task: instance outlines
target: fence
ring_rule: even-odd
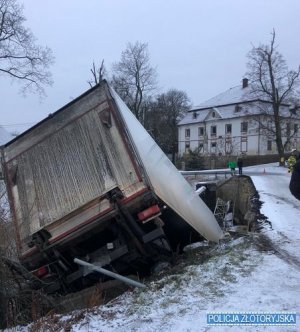
[[[231,160],[235,160],[239,157],[235,156],[200,156],[197,158],[194,157],[192,162],[188,161],[181,161],[181,163],[177,163],[177,165],[182,171],[203,170],[208,170],[224,168],[228,168],[228,162]],[[242,157],[243,161],[243,166],[248,166],[278,162],[280,159],[278,153],[273,155],[246,155]],[[286,158],[290,155],[286,154],[285,156]]]

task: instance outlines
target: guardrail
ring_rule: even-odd
[[[232,176],[232,172],[229,170],[222,170],[216,169],[214,170],[207,170],[189,171],[180,171],[180,173],[184,176],[194,176],[196,177],[198,175],[214,175],[217,180],[218,176],[219,175],[225,175],[225,179],[227,176],[227,175]]]
[[[232,176],[233,175],[231,171],[229,170],[221,170],[217,169],[219,170],[208,170],[188,171],[180,171],[180,173],[184,176],[189,176],[206,175],[215,175],[216,180],[218,177],[218,175],[225,175],[225,179],[228,175]],[[286,175],[285,173],[273,171],[266,171],[264,167],[260,170],[243,169],[243,174],[246,175],[250,176],[271,175],[275,175],[277,176]],[[238,170],[236,170],[234,174],[238,176]]]

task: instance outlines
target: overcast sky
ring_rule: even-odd
[[[10,131],[22,132],[32,124],[42,119],[50,113],[54,112],[89,88],[87,81],[90,77],[90,70],[93,60],[99,65],[104,58],[106,67],[110,69],[112,63],[118,61],[128,42],[140,41],[148,43],[152,65],[158,69],[159,92],[174,88],[186,91],[194,106],[233,86],[239,85],[246,71],[247,54],[253,44],[266,43],[270,41],[270,33],[274,27],[277,34],[277,43],[290,68],[296,68],[300,63],[300,0],[294,0],[153,0],[42,0],[20,0],[24,5],[24,12],[27,19],[26,26],[30,28],[38,40],[38,44],[50,46],[56,58],[52,69],[54,85],[46,88],[47,96],[41,103],[37,95],[29,95],[25,98],[19,94],[20,86],[16,83],[11,84],[10,77],[0,76],[1,103],[0,108],[1,117],[0,124]]]

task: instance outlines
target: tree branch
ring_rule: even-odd
[[[4,75],[8,75],[14,79],[21,83],[23,93],[27,93],[29,89],[40,94],[44,94],[44,85],[52,85],[52,77],[48,69],[54,61],[51,49],[42,47],[36,44],[36,40],[30,31],[23,26],[25,19],[22,8],[18,4],[16,0],[0,0],[0,72]]]

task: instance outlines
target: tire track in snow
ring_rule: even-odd
[[[283,249],[278,245],[272,241],[269,237],[263,234],[259,234],[261,235],[255,239],[254,242],[260,251],[265,252],[271,252],[281,259],[288,263],[288,264],[293,266],[293,267],[299,271],[300,271],[300,260],[296,257],[292,255],[287,251]],[[278,234],[283,238],[285,238],[285,240],[288,240],[283,234],[279,232]]]
[[[275,194],[268,193],[266,192],[260,191],[259,193],[267,196],[272,197],[287,204],[292,206],[294,208],[300,211],[300,207],[293,202],[286,198],[279,196]]]

